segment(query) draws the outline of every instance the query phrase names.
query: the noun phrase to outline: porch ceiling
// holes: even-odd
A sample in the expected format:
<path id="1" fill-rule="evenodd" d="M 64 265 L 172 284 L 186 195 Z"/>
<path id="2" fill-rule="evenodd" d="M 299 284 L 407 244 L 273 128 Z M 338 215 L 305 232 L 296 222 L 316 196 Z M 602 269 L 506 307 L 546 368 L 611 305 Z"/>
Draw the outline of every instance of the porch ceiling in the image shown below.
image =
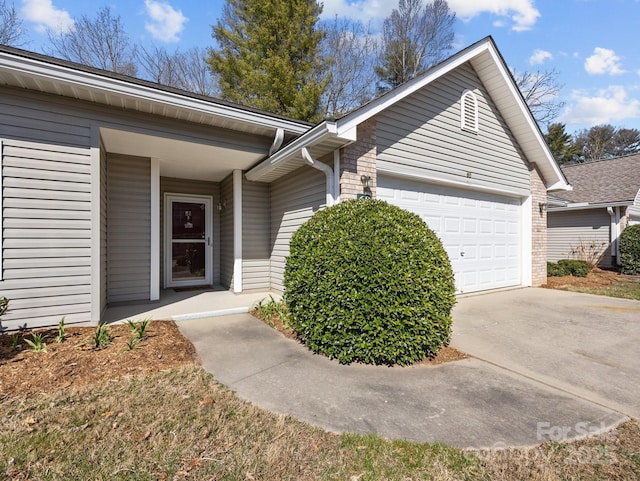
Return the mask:
<path id="1" fill-rule="evenodd" d="M 265 157 L 267 153 L 262 149 L 249 145 L 242 149 L 218 143 L 207 144 L 180 140 L 111 129 L 101 128 L 101 136 L 105 150 L 110 153 L 160 159 L 160 176 L 219 182 L 231 173 L 235 169 L 247 170 Z"/>

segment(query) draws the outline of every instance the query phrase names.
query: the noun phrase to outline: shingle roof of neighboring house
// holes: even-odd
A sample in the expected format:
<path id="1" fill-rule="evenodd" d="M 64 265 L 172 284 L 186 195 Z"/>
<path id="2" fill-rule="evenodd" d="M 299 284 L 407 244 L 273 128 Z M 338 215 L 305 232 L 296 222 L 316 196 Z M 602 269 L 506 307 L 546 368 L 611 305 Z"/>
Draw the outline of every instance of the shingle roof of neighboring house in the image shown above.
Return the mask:
<path id="1" fill-rule="evenodd" d="M 565 166 L 562 169 L 569 182 L 573 187 L 573 191 L 556 192 L 554 196 L 572 203 L 579 203 L 600 204 L 628 202 L 632 204 L 640 189 L 640 154 L 636 154 L 622 157 Z"/>

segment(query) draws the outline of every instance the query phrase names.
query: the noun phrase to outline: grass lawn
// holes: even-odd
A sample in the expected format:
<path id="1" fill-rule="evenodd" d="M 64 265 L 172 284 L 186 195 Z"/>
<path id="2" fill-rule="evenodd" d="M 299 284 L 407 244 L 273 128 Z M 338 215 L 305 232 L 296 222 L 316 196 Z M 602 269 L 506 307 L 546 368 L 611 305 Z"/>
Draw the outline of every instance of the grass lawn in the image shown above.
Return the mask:
<path id="1" fill-rule="evenodd" d="M 548 443 L 536 448 L 470 452 L 442 445 L 387 440 L 372 435 L 332 434 L 289 417 L 262 410 L 240 399 L 197 365 L 195 354 L 172 323 L 152 323 L 147 337 L 130 351 L 125 343 L 129 335 L 125 327 L 112 328 L 113 340 L 107 348 L 95 350 L 88 346 L 92 332 L 78 328 L 61 343 L 53 341 L 55 332 L 44 333 L 48 352 L 30 352 L 22 341 L 10 335 L 0 335 L 0 479 L 17 480 L 333 480 L 360 481 L 387 480 L 407 481 L 428 480 L 640 480 L 640 422 L 634 419 L 603 435 L 571 444 Z"/>
<path id="2" fill-rule="evenodd" d="M 640 300 L 640 283 L 636 282 L 620 281 L 607 286 L 597 287 L 576 287 L 570 286 L 566 289 L 576 292 L 579 292 L 627 299 Z"/>
<path id="3" fill-rule="evenodd" d="M 546 287 L 584 293 L 636 300 L 640 300 L 640 276 L 628 276 L 622 275 L 616 272 L 595 269 L 584 278 L 571 276 L 555 277 L 548 277 Z"/>
<path id="4" fill-rule="evenodd" d="M 74 480 L 114 479 L 119 480 L 193 479 L 220 480 L 497 480 L 501 479 L 554 480 L 638 479 L 640 475 L 640 424 L 634 421 L 619 428 L 616 433 L 575 444 L 548 444 L 538 449 L 491 452 L 467 452 L 447 446 L 384 440 L 376 436 L 335 435 L 287 417 L 261 410 L 241 400 L 197 366 L 189 366 L 140 377 L 122 378 L 91 386 L 27 398 L 7 397 L 0 402 L 3 418 L 0 436 L 0 475 L 3 479 Z"/>

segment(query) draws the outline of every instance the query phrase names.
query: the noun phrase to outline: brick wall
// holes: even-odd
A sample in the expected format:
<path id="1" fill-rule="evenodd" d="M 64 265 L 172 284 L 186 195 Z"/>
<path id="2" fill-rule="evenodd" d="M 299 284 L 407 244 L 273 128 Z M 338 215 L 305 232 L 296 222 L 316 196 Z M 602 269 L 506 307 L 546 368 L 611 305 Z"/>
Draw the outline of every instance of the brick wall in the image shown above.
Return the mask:
<path id="1" fill-rule="evenodd" d="M 361 124 L 357 127 L 357 141 L 341 149 L 340 164 L 340 200 L 354 199 L 358 194 L 365 193 L 361 180 L 362 175 L 371 177 L 371 188 L 366 191 L 375 199 L 377 182 L 376 169 L 376 120 L 373 118 Z"/>
<path id="2" fill-rule="evenodd" d="M 532 286 L 539 286 L 546 283 L 547 271 L 546 265 L 547 259 L 547 214 L 546 210 L 541 210 L 539 205 L 547 203 L 547 195 L 546 188 L 537 167 L 533 165 L 530 170 L 530 176 L 532 200 Z"/>

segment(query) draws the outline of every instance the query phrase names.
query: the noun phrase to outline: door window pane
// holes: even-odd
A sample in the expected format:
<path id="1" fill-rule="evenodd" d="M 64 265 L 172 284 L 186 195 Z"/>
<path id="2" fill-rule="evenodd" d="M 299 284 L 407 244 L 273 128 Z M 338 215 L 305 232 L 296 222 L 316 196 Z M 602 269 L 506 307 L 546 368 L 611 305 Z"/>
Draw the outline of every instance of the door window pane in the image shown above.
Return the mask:
<path id="1" fill-rule="evenodd" d="M 172 277 L 174 281 L 181 280 L 205 279 L 205 244 L 201 242 L 197 243 L 173 243 L 172 248 Z"/>
<path id="2" fill-rule="evenodd" d="M 205 239 L 205 204 L 201 203 L 172 202 L 172 239 Z"/>

